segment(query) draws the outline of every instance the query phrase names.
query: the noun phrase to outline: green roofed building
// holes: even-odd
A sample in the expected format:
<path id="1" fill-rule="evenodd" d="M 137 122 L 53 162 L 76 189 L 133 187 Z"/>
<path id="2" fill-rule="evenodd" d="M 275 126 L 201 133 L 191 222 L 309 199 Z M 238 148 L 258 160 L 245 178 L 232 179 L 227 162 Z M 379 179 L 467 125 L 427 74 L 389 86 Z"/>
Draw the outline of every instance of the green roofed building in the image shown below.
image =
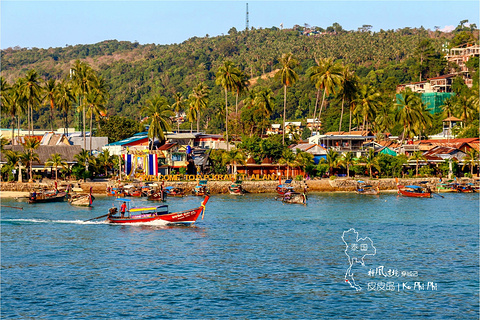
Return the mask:
<path id="1" fill-rule="evenodd" d="M 436 114 L 442 112 L 442 108 L 441 107 L 446 99 L 450 98 L 455 94 L 452 92 L 434 92 L 430 93 L 423 93 L 421 94 L 421 98 L 423 103 L 426 104 L 426 109 L 432 114 Z"/>

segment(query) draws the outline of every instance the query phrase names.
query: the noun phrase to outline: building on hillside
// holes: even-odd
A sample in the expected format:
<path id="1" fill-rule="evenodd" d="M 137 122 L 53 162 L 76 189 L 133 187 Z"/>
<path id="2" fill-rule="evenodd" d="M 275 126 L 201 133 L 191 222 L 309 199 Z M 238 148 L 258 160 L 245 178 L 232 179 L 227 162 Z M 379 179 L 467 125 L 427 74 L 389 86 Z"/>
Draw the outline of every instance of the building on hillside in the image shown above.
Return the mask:
<path id="1" fill-rule="evenodd" d="M 449 138 L 453 137 L 452 130 L 456 125 L 460 125 L 460 127 L 463 127 L 463 121 L 460 119 L 452 116 L 443 120 L 443 125 L 442 136 L 448 138 Z"/>
<path id="2" fill-rule="evenodd" d="M 325 159 L 326 161 L 327 150 L 323 147 L 317 144 L 311 143 L 300 143 L 302 144 L 293 145 L 289 147 L 295 154 L 298 150 L 309 153 L 313 155 L 313 159 L 315 164 L 318 164 L 321 159 Z"/>
<path id="3" fill-rule="evenodd" d="M 85 149 L 90 151 L 90 142 L 91 144 L 91 150 L 95 152 L 102 152 L 104 146 L 108 145 L 108 137 L 86 137 L 85 140 L 85 144 L 83 137 L 77 137 L 73 136 L 75 137 L 70 137 L 69 140 L 70 141 L 72 145 L 78 145 Z"/>
<path id="4" fill-rule="evenodd" d="M 147 150 L 149 146 L 149 140 L 148 136 L 144 133 L 140 133 L 126 139 L 118 141 L 106 145 L 101 149 L 103 150 L 107 149 L 111 155 L 119 155 L 124 154 L 130 151 L 132 152 L 138 150 Z"/>
<path id="5" fill-rule="evenodd" d="M 313 136 L 308 139 L 309 143 L 317 144 L 327 149 L 333 148 L 338 152 L 355 152 L 357 157 L 361 157 L 360 156 L 367 151 L 363 146 L 365 142 L 369 141 L 373 141 L 375 138 L 371 131 L 357 131 L 345 132 L 328 132 L 322 135 L 317 135 Z"/>
<path id="6" fill-rule="evenodd" d="M 476 146 L 478 146 L 480 139 L 478 138 L 458 138 L 456 139 L 439 139 L 421 140 L 413 142 L 413 145 L 417 147 L 417 150 L 427 151 L 439 146 L 446 147 L 454 148 L 459 150 L 465 153 L 472 148 L 477 149 Z"/>
<path id="7" fill-rule="evenodd" d="M 224 139 L 223 135 L 217 134 L 201 134 L 197 136 L 196 135 L 193 146 L 205 149 L 217 149 L 226 150 L 227 148 L 227 144 Z M 234 144 L 230 143 L 229 145 L 230 149 L 236 148 Z"/>
<path id="8" fill-rule="evenodd" d="M 52 172 L 52 168 L 48 167 L 44 167 L 47 160 L 51 158 L 53 154 L 57 153 L 61 155 L 63 159 L 65 159 L 69 168 L 73 165 L 77 163 L 75 156 L 80 153 L 82 149 L 80 146 L 66 145 L 40 145 L 35 151 L 39 158 L 39 162 L 32 162 L 32 171 L 36 174 L 41 174 L 43 178 L 47 176 L 49 171 Z M 8 145 L 3 148 L 6 150 L 11 150 L 21 152 L 25 151 L 23 145 Z M 0 159 L 0 165 L 4 165 L 6 163 L 3 152 Z M 22 171 L 26 168 L 23 166 Z M 58 168 L 59 170 L 62 168 Z"/>
<path id="9" fill-rule="evenodd" d="M 448 53 L 445 57 L 447 60 L 449 62 L 457 64 L 460 68 L 460 72 L 457 72 L 455 68 L 451 68 L 450 72 L 456 74 L 461 74 L 464 79 L 467 86 L 471 88 L 472 86 L 472 81 L 471 76 L 467 67 L 466 64 L 470 58 L 475 57 L 480 57 L 480 45 L 476 44 L 472 45 L 463 47 L 458 47 L 450 49 Z"/>

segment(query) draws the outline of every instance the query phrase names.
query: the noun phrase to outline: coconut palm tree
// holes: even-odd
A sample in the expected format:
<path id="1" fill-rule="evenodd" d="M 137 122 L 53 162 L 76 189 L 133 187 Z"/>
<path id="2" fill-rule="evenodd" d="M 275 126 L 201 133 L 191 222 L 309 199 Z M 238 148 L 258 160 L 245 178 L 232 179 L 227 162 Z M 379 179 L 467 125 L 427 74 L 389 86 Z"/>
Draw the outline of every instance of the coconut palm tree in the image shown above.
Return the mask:
<path id="1" fill-rule="evenodd" d="M 58 180 L 58 167 L 64 168 L 68 167 L 68 165 L 66 159 L 63 158 L 61 154 L 57 153 L 53 153 L 55 154 L 51 154 L 51 156 L 45 163 L 45 167 L 54 167 L 55 169 L 55 180 Z"/>
<path id="2" fill-rule="evenodd" d="M 473 178 L 473 170 L 475 166 L 475 165 L 479 165 L 479 153 L 476 149 L 472 148 L 468 150 L 466 156 L 463 158 L 464 164 L 462 167 L 462 171 L 467 165 L 470 166 L 470 172 Z"/>
<path id="3" fill-rule="evenodd" d="M 181 112 L 184 111 L 187 101 L 183 95 L 182 93 L 176 92 L 174 95 L 175 102 L 176 103 L 172 104 L 172 109 L 175 111 L 177 119 L 177 132 L 179 132 L 179 128 L 180 122 L 179 120 Z"/>
<path id="4" fill-rule="evenodd" d="M 1 96 L 2 102 L 1 107 L 2 113 L 10 117 L 11 117 L 12 129 L 12 145 L 15 145 L 15 124 L 16 120 L 24 110 L 23 106 L 26 104 L 21 100 L 25 98 L 23 98 L 19 89 L 18 83 L 14 85 L 3 88 L 2 86 L 2 91 Z"/>
<path id="5" fill-rule="evenodd" d="M 225 115 L 226 119 L 225 126 L 226 134 L 227 152 L 229 149 L 228 123 L 228 91 L 234 91 L 236 88 L 236 84 L 240 82 L 239 77 L 240 79 L 240 69 L 236 68 L 233 62 L 225 59 L 222 66 L 220 66 L 216 75 L 216 82 L 215 80 L 216 85 L 222 86 L 224 90 L 225 94 L 225 108 L 226 113 Z"/>
<path id="6" fill-rule="evenodd" d="M 194 88 L 192 93 L 189 96 L 190 99 L 192 103 L 192 105 L 195 110 L 197 114 L 196 118 L 197 120 L 197 132 L 199 132 L 200 115 L 202 110 L 206 109 L 208 101 L 208 87 L 203 83 L 201 83 Z"/>
<path id="7" fill-rule="evenodd" d="M 110 155 L 108 149 L 104 149 L 100 154 L 98 154 L 97 160 L 100 166 L 101 166 L 105 168 L 105 176 L 106 178 L 108 171 L 107 173 L 108 168 L 111 168 L 114 164 L 114 157 Z"/>
<path id="8" fill-rule="evenodd" d="M 45 103 L 50 105 L 50 116 L 51 130 L 53 133 L 54 127 L 53 129 L 54 117 L 54 109 L 56 108 L 57 96 L 58 87 L 55 79 L 52 78 L 45 82 L 45 86 L 44 87 L 46 95 L 44 97 L 44 101 Z"/>
<path id="9" fill-rule="evenodd" d="M 249 83 L 247 75 L 243 72 L 239 70 L 238 77 L 238 78 L 235 84 L 236 102 L 236 114 L 238 114 L 238 99 L 239 95 L 247 90 Z"/>
<path id="10" fill-rule="evenodd" d="M 327 152 L 326 159 L 327 157 L 327 163 L 329 166 L 329 174 L 332 175 L 333 173 L 333 169 L 338 168 L 339 163 L 340 159 L 339 154 L 337 151 L 332 148 L 330 148 Z"/>
<path id="11" fill-rule="evenodd" d="M 396 104 L 399 108 L 395 116 L 396 123 L 401 123 L 403 127 L 403 131 L 401 144 L 402 146 L 406 137 L 413 138 L 415 134 L 419 133 L 423 122 L 425 123 L 423 110 L 425 109 L 419 95 L 413 92 L 409 89 L 407 89 L 401 93 L 398 104 Z"/>
<path id="12" fill-rule="evenodd" d="M 356 161 L 352 152 L 345 152 L 341 157 L 338 164 L 346 168 L 347 172 L 347 178 L 349 178 L 349 170 L 350 166 L 354 165 Z"/>
<path id="13" fill-rule="evenodd" d="M 29 135 L 34 134 L 33 123 L 33 110 L 38 109 L 38 105 L 41 103 L 43 88 L 40 86 L 38 73 L 34 70 L 27 71 L 26 77 L 21 80 L 20 85 L 20 90 L 22 97 L 24 97 L 27 103 L 27 120 Z"/>
<path id="14" fill-rule="evenodd" d="M 86 149 L 86 115 L 85 106 L 84 102 L 85 96 L 90 90 L 93 81 L 93 71 L 87 63 L 76 60 L 71 70 L 71 77 L 74 85 L 74 89 L 78 98 L 79 107 L 82 111 L 83 127 L 83 131 L 84 149 Z"/>
<path id="15" fill-rule="evenodd" d="M 285 148 L 282 152 L 282 156 L 278 161 L 278 163 L 282 165 L 283 164 L 287 165 L 287 178 L 290 176 L 289 171 L 290 167 L 292 167 L 296 166 L 296 161 L 295 163 L 296 158 L 295 153 L 294 155 L 293 151 L 288 148 Z"/>
<path id="16" fill-rule="evenodd" d="M 63 111 L 65 121 L 64 134 L 68 133 L 67 132 L 68 124 L 68 114 L 72 105 L 72 103 L 76 103 L 76 97 L 74 92 L 72 83 L 68 81 L 64 80 L 57 85 L 57 105 L 60 110 Z"/>
<path id="17" fill-rule="evenodd" d="M 279 71 L 277 72 L 276 76 L 279 77 L 284 87 L 284 102 L 283 123 L 282 130 L 283 132 L 282 143 L 285 144 L 285 129 L 286 107 L 286 101 L 287 87 L 291 87 L 298 79 L 298 76 L 294 69 L 299 65 L 298 61 L 294 57 L 292 53 L 284 53 L 279 60 L 281 67 Z"/>
<path id="18" fill-rule="evenodd" d="M 375 156 L 375 152 L 373 148 L 368 149 L 368 153 L 362 160 L 365 164 L 369 171 L 369 177 L 372 178 L 372 168 L 377 168 L 375 169 L 380 170 L 380 166 L 378 161 L 378 157 Z"/>
<path id="19" fill-rule="evenodd" d="M 460 118 L 466 126 L 474 119 L 474 115 L 477 114 L 478 116 L 479 107 L 478 103 L 478 99 L 475 95 L 462 94 L 455 97 L 454 102 L 454 108 L 456 112 L 460 117 Z"/>
<path id="20" fill-rule="evenodd" d="M 267 125 L 273 111 L 275 100 L 274 102 L 273 93 L 269 88 L 265 89 L 262 89 L 256 92 L 253 102 L 254 106 L 256 107 L 262 118 Z M 262 132 L 265 128 L 263 122 L 262 125 Z"/>
<path id="21" fill-rule="evenodd" d="M 239 164 L 243 165 L 246 163 L 245 159 L 245 155 L 241 150 L 237 149 L 232 149 L 234 150 L 227 151 L 222 154 L 222 165 L 226 166 L 227 165 L 233 166 L 233 171 L 230 173 L 235 174 L 236 174 L 237 170 L 237 165 Z"/>
<path id="22" fill-rule="evenodd" d="M 362 116 L 363 122 L 363 130 L 368 130 L 368 124 L 374 120 L 378 109 L 382 105 L 380 93 L 376 92 L 375 87 L 365 84 L 360 87 L 356 101 L 356 112 Z"/>
<path id="23" fill-rule="evenodd" d="M 33 180 L 33 175 L 32 164 L 35 160 L 36 161 L 39 163 L 39 157 L 37 153 L 36 153 L 31 149 L 25 149 L 21 156 L 23 164 L 24 163 L 28 168 L 29 166 L 30 180 Z"/>
<path id="24" fill-rule="evenodd" d="M 339 95 L 342 97 L 341 115 L 339 125 L 339 133 L 342 128 L 342 124 L 344 109 L 344 103 L 347 102 L 347 107 L 354 100 L 356 95 L 358 91 L 358 77 L 356 76 L 354 71 L 350 70 L 348 66 L 343 68 L 342 72 L 342 76 Z M 351 111 L 350 113 L 350 124 L 349 131 L 351 127 Z"/>
<path id="25" fill-rule="evenodd" d="M 426 158 L 423 153 L 423 152 L 418 150 L 414 152 L 413 153 L 409 158 L 409 160 L 414 160 L 416 163 L 416 176 L 418 176 L 418 174 L 419 162 L 422 161 L 426 160 Z"/>
<path id="26" fill-rule="evenodd" d="M 93 90 L 86 94 L 82 108 L 84 110 L 86 110 L 86 116 L 90 118 L 90 144 L 89 149 L 90 153 L 92 152 L 93 126 L 93 117 L 99 117 L 106 114 L 105 99 L 103 95 L 95 93 Z"/>
<path id="27" fill-rule="evenodd" d="M 4 150 L 4 157 L 6 162 L 6 166 L 10 166 L 8 167 L 13 168 L 17 167 L 19 176 L 18 177 L 18 182 L 22 182 L 21 166 L 22 162 L 22 153 L 19 151 L 8 150 Z"/>
<path id="28" fill-rule="evenodd" d="M 152 99 L 147 100 L 142 112 L 146 114 L 150 122 L 150 126 L 148 132 L 148 137 L 152 139 L 152 147 L 153 145 L 153 141 L 156 137 L 161 141 L 165 140 L 165 136 L 164 133 L 170 130 L 170 117 L 173 117 L 175 115 L 170 106 L 167 99 L 164 97 L 159 95 L 155 95 Z"/>
<path id="29" fill-rule="evenodd" d="M 332 58 L 316 60 L 317 65 L 311 67 L 307 70 L 307 74 L 311 82 L 314 83 L 317 89 L 317 93 L 315 107 L 314 111 L 315 131 L 317 131 L 317 120 L 316 113 L 320 91 L 323 90 L 323 96 L 319 114 L 318 119 L 320 119 L 324 102 L 325 101 L 325 97 L 336 93 L 336 87 L 340 86 L 342 82 L 343 75 L 342 74 L 342 68 L 340 64 L 335 64 Z"/>

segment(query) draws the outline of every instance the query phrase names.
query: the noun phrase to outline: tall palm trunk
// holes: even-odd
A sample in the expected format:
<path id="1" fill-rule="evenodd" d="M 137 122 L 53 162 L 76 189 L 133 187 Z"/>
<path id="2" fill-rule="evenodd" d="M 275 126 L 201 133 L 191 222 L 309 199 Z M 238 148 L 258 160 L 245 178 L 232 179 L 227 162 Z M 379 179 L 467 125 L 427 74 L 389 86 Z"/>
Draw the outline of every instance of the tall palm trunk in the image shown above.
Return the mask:
<path id="1" fill-rule="evenodd" d="M 12 145 L 15 145 L 15 134 L 14 136 L 15 130 L 15 118 L 13 115 L 12 120 Z"/>
<path id="2" fill-rule="evenodd" d="M 283 123 L 283 134 L 282 143 L 285 144 L 285 125 L 286 109 L 286 85 L 284 85 L 284 106 Z"/>
<path id="3" fill-rule="evenodd" d="M 351 132 L 352 118 L 352 110 L 350 107 L 350 111 L 349 124 L 349 133 Z"/>
<path id="4" fill-rule="evenodd" d="M 199 128 L 200 114 L 200 110 L 198 110 L 197 115 L 197 134 L 199 132 Z"/>
<path id="5" fill-rule="evenodd" d="M 320 89 L 318 89 L 317 92 L 315 105 L 313 118 L 314 122 L 314 129 L 316 126 L 316 115 L 318 103 L 320 93 Z"/>
<path id="6" fill-rule="evenodd" d="M 324 101 L 325 100 L 326 90 L 324 90 L 323 95 L 322 102 L 320 107 L 319 116 L 318 118 L 321 122 L 321 115 L 323 107 Z M 316 126 L 316 130 L 318 130 L 317 127 L 317 121 L 315 121 Z"/>
<path id="7" fill-rule="evenodd" d="M 228 104 L 227 97 L 227 88 L 225 88 L 225 97 L 226 113 L 226 124 L 225 122 L 226 130 L 226 139 L 227 147 L 227 151 L 229 151 L 229 147 L 228 130 L 228 107 L 227 102 Z"/>
<path id="8" fill-rule="evenodd" d="M 90 156 L 92 153 L 92 136 L 93 120 L 93 110 L 91 110 L 92 112 L 91 111 L 90 124 L 90 146 L 89 144 Z"/>
<path id="9" fill-rule="evenodd" d="M 342 101 L 341 114 L 339 126 L 339 134 L 341 131 L 343 117 L 344 107 L 344 98 L 343 96 Z"/>

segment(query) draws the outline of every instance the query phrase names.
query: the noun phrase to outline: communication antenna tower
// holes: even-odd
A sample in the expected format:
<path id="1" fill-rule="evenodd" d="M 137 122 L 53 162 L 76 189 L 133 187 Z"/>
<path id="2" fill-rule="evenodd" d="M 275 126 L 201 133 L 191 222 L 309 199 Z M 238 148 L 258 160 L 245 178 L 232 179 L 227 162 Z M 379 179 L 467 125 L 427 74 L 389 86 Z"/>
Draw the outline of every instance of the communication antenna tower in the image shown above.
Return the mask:
<path id="1" fill-rule="evenodd" d="M 248 3 L 246 3 L 246 30 L 250 29 L 249 28 L 249 14 L 248 7 Z"/>

